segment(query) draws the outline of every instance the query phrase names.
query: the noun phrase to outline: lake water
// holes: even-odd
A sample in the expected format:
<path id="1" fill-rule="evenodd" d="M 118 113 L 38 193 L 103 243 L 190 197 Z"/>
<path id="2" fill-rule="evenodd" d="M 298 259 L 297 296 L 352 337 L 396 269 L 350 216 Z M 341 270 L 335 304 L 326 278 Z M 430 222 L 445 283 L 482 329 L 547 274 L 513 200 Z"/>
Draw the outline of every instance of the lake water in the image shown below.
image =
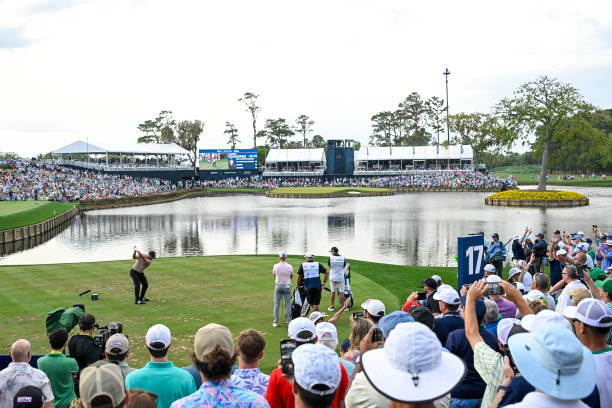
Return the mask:
<path id="1" fill-rule="evenodd" d="M 397 264 L 432 266 L 456 266 L 457 236 L 483 231 L 487 236 L 497 231 L 504 242 L 516 234 L 522 234 L 527 225 L 532 226 L 535 232 L 544 232 L 547 237 L 556 229 L 574 232 L 581 230 L 590 234 L 592 224 L 597 224 L 604 232 L 612 231 L 612 224 L 606 210 L 610 208 L 611 188 L 564 188 L 590 196 L 590 206 L 565 209 L 531 209 L 485 206 L 484 199 L 488 193 L 408 193 L 382 197 L 319 199 L 276 199 L 249 195 L 189 199 L 170 203 L 137 207 L 91 211 L 77 216 L 69 226 L 53 238 L 31 249 L 0 257 L 0 265 L 56 263 L 130 259 L 134 244 L 142 250 L 154 249 L 160 257 L 195 255 L 248 254 L 269 254 L 285 251 L 294 255 L 312 251 L 321 256 L 327 255 L 331 246 L 338 246 L 342 255 L 356 259 Z"/>

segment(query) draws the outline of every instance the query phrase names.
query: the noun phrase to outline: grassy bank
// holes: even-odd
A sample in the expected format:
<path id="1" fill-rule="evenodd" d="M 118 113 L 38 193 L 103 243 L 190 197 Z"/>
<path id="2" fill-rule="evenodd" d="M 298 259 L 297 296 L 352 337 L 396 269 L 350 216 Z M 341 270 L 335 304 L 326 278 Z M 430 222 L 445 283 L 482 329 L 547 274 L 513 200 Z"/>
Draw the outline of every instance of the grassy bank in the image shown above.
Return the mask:
<path id="1" fill-rule="evenodd" d="M 228 256 L 172 258 L 156 260 L 146 272 L 150 287 L 147 296 L 153 300 L 145 305 L 133 305 L 133 286 L 129 274 L 132 260 L 110 262 L 0 267 L 0 344 L 0 353 L 7 353 L 12 342 L 20 338 L 27 338 L 33 343 L 33 353 L 45 353 L 49 350 L 44 328 L 46 313 L 57 307 L 70 306 L 74 303 L 85 303 L 86 311 L 95 315 L 98 323 L 105 324 L 111 321 L 121 321 L 124 325 L 124 332 L 129 335 L 133 348 L 129 364 L 139 368 L 148 360 L 148 354 L 144 347 L 146 330 L 153 324 L 162 323 L 169 327 L 173 336 L 170 357 L 178 366 L 189 365 L 193 344 L 193 336 L 199 327 L 211 322 L 216 322 L 227 326 L 236 338 L 243 329 L 254 328 L 263 332 L 267 342 L 262 368 L 266 373 L 274 368 L 279 357 L 279 341 L 287 336 L 287 328 L 282 317 L 278 328 L 272 328 L 273 294 L 274 284 L 271 269 L 278 259 L 271 255 L 254 256 Z M 351 264 L 353 291 L 356 301 L 352 311 L 360 310 L 359 305 L 367 298 L 378 298 L 384 302 L 388 312 L 399 309 L 411 291 L 421 287 L 421 280 L 435 273 L 451 284 L 456 284 L 456 270 L 451 268 L 410 267 L 349 260 Z M 349 336 L 349 313 L 345 313 L 337 324 L 340 342 Z M 99 294 L 100 301 L 92 302 L 88 296 L 81 298 L 77 294 L 87 289 Z M 303 260 L 302 256 L 290 256 L 288 260 L 296 271 Z M 321 307 L 326 310 L 329 305 L 329 292 L 323 292 Z M 318 257 L 324 263 L 326 258 Z"/>
<path id="2" fill-rule="evenodd" d="M 515 177 L 519 185 L 531 185 L 538 184 L 540 170 L 540 166 L 528 165 L 523 165 L 519 166 L 509 166 L 493 168 L 491 173 L 495 176 L 505 178 L 511 175 Z M 572 186 L 612 187 L 612 179 L 603 180 L 599 174 L 593 181 L 590 174 L 585 174 L 585 180 L 580 179 L 581 174 L 573 174 L 568 173 L 564 174 L 551 174 L 547 184 L 551 185 Z M 573 176 L 574 180 L 563 180 L 563 176 Z"/>
<path id="3" fill-rule="evenodd" d="M 262 193 L 266 191 L 265 189 L 255 188 L 250 188 L 246 187 L 240 188 L 218 188 L 215 187 L 211 188 L 205 188 L 204 190 L 209 192 L 234 193 L 238 193 L 236 194 L 245 193 Z"/>
<path id="4" fill-rule="evenodd" d="M 49 201 L 0 201 L 0 230 L 11 229 L 34 224 L 45 221 L 62 213 L 71 209 L 75 205 L 68 203 L 60 203 Z"/>
<path id="5" fill-rule="evenodd" d="M 390 192 L 393 190 L 389 188 L 363 187 L 280 187 L 269 191 L 274 194 L 309 194 L 318 195 L 323 194 L 340 195 L 354 192 L 359 193 L 386 192 Z"/>

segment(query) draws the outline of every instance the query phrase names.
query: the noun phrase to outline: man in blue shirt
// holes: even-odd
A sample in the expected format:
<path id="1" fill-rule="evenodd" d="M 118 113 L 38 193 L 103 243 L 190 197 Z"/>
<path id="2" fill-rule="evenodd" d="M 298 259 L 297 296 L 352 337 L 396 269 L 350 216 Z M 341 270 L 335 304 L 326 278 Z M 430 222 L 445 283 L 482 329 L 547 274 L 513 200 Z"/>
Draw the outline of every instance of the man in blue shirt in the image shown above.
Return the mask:
<path id="1" fill-rule="evenodd" d="M 170 330 L 164 325 L 158 324 L 150 327 L 146 335 L 146 346 L 151 356 L 151 361 L 146 364 L 146 366 L 127 375 L 125 379 L 125 383 L 128 390 L 136 388 L 145 391 L 150 392 L 158 396 L 157 408 L 169 408 L 174 401 L 189 395 L 196 391 L 195 383 L 193 377 L 187 371 L 177 367 L 168 359 L 167 355 L 171 340 Z"/>
<path id="2" fill-rule="evenodd" d="M 446 286 L 444 286 L 433 295 L 434 300 L 437 300 L 442 316 L 435 319 L 435 322 L 433 330 L 440 341 L 442 345 L 446 344 L 447 338 L 449 333 L 457 329 L 464 328 L 464 319 L 459 315 L 458 309 L 461 303 L 459 295 L 455 290 Z"/>
<path id="3" fill-rule="evenodd" d="M 606 270 L 610 266 L 612 266 L 612 239 L 607 239 L 602 247 L 597 247 L 597 253 L 603 258 L 601 264 L 601 269 Z"/>
<path id="4" fill-rule="evenodd" d="M 298 270 L 298 276 L 296 282 L 296 291 L 302 282 L 307 291 L 307 298 L 308 302 L 312 307 L 312 311 L 320 311 L 319 307 L 321 298 L 321 291 L 325 286 L 329 277 L 329 271 L 318 262 L 314 262 L 314 255 L 312 252 L 308 252 L 305 256 L 307 262 L 301 264 Z M 324 282 L 321 282 L 320 278 L 320 274 L 325 274 Z"/>
<path id="5" fill-rule="evenodd" d="M 489 262 L 494 266 L 496 270 L 496 274 L 501 277 L 503 269 L 503 261 L 505 258 L 506 253 L 506 249 L 504 245 L 500 242 L 498 233 L 493 233 L 491 237 L 492 239 L 489 243 L 487 249 L 487 253 Z"/>

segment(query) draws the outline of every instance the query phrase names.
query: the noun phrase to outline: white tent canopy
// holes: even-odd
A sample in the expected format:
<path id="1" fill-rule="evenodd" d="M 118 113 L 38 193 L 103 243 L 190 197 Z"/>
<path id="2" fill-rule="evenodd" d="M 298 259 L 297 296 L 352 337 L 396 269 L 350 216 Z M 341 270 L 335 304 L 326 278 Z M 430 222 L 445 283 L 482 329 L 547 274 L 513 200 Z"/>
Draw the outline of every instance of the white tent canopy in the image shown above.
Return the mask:
<path id="1" fill-rule="evenodd" d="M 271 149 L 266 158 L 266 163 L 300 162 L 325 162 L 325 154 L 323 148 L 317 148 L 313 149 Z"/>
<path id="2" fill-rule="evenodd" d="M 134 144 L 112 145 L 95 144 L 85 142 L 80 140 L 53 151 L 52 154 L 58 155 L 63 154 L 99 154 L 112 153 L 116 154 L 120 153 L 124 154 L 147 155 L 188 155 L 190 152 L 174 143 L 168 144 L 160 144 L 144 143 Z"/>
<path id="3" fill-rule="evenodd" d="M 355 152 L 355 162 L 367 161 L 410 160 L 473 160 L 473 151 L 471 146 L 467 145 L 451 145 L 447 147 L 427 146 L 407 146 L 385 147 L 376 147 L 366 146 Z"/>

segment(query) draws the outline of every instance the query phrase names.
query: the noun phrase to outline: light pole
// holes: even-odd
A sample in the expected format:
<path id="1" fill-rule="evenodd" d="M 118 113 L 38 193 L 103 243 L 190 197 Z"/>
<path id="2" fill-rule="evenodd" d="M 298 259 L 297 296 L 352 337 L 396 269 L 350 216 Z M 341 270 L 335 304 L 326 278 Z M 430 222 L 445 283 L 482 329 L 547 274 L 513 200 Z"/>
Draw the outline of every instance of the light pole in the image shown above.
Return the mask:
<path id="1" fill-rule="evenodd" d="M 449 111 L 448 90 L 448 77 L 450 73 L 447 67 L 445 71 L 443 74 L 445 76 L 446 80 L 446 99 L 447 103 L 446 110 L 447 116 L 446 120 L 447 124 L 447 142 L 450 142 L 449 118 Z"/>

